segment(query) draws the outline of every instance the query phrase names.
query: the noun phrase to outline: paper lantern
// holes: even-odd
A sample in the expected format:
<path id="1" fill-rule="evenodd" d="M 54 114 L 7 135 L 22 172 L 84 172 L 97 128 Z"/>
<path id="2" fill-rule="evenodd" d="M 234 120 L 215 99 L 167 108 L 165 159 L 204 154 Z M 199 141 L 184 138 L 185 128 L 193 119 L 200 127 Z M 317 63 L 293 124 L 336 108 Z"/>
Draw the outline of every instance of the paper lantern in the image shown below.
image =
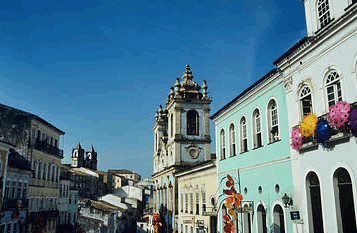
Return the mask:
<path id="1" fill-rule="evenodd" d="M 291 143 L 292 148 L 296 150 L 300 148 L 302 144 L 302 139 L 303 137 L 300 131 L 299 127 L 295 126 L 297 127 L 293 127 L 292 132 L 291 138 L 292 140 L 292 145 Z"/>
<path id="2" fill-rule="evenodd" d="M 343 125 L 348 119 L 350 110 L 351 110 L 350 104 L 349 104 L 344 101 L 337 101 L 335 105 L 330 106 L 328 114 L 328 120 L 331 124 L 331 125 L 335 127 L 339 127 Z"/>
<path id="3" fill-rule="evenodd" d="M 311 136 L 309 135 L 314 135 L 315 131 L 316 123 L 317 121 L 316 114 L 313 114 L 309 113 L 309 114 L 304 116 L 302 121 L 299 123 L 300 127 L 300 129 L 302 136 L 307 137 Z"/>
<path id="4" fill-rule="evenodd" d="M 327 142 L 330 138 L 331 137 L 330 132 L 330 126 L 329 126 L 327 121 L 322 119 L 318 121 L 316 125 L 315 134 L 317 141 L 317 143 L 324 145 L 326 145 Z"/>

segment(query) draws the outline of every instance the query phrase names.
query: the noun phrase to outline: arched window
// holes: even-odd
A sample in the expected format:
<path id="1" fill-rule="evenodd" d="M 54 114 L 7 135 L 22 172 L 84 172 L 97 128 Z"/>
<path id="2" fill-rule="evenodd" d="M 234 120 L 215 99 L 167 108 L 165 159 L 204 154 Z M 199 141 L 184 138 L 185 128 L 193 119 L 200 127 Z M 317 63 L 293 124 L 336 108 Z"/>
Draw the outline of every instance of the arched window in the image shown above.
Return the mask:
<path id="1" fill-rule="evenodd" d="M 38 167 L 37 174 L 37 178 L 40 179 L 41 179 L 41 176 L 42 172 L 41 172 L 43 168 L 43 163 L 41 162 L 39 162 Z"/>
<path id="2" fill-rule="evenodd" d="M 279 204 L 278 204 L 274 206 L 273 211 L 274 230 L 274 232 L 285 233 L 285 221 L 284 212 L 282 208 Z"/>
<path id="3" fill-rule="evenodd" d="M 352 186 L 351 178 L 347 170 L 343 168 L 338 168 L 335 172 L 333 178 L 334 189 L 336 209 L 337 218 L 338 226 L 338 232 L 348 233 L 357 233 L 356 224 L 356 219 L 354 206 L 354 202 Z"/>
<path id="4" fill-rule="evenodd" d="M 193 194 L 191 189 L 190 196 L 190 213 L 193 214 L 194 205 L 193 198 Z"/>
<path id="5" fill-rule="evenodd" d="M 236 145 L 235 132 L 235 128 L 233 122 L 231 125 L 230 123 L 229 132 L 229 136 L 230 152 L 230 156 L 235 156 L 236 154 Z"/>
<path id="6" fill-rule="evenodd" d="M 54 181 L 55 181 L 56 172 L 56 168 L 54 164 L 52 167 L 52 173 L 51 180 Z"/>
<path id="7" fill-rule="evenodd" d="M 225 132 L 223 128 L 220 133 L 220 150 L 221 154 L 220 157 L 221 159 L 225 159 L 226 157 L 225 152 L 226 154 L 225 141 Z"/>
<path id="8" fill-rule="evenodd" d="M 275 142 L 275 141 L 279 140 L 279 134 L 278 115 L 278 111 L 276 101 L 273 99 L 271 99 L 268 104 L 268 110 L 267 108 L 268 116 L 268 125 L 269 139 L 269 143 Z"/>
<path id="9" fill-rule="evenodd" d="M 240 123 L 240 138 L 241 144 L 240 149 L 241 147 L 241 153 L 249 151 L 248 150 L 248 144 L 247 131 L 246 118 L 244 117 L 242 117 Z"/>
<path id="10" fill-rule="evenodd" d="M 249 212 L 244 212 L 243 215 L 243 232 L 246 233 L 250 233 L 252 232 L 251 219 L 251 213 Z M 245 206 L 244 204 L 244 208 L 247 208 L 248 207 L 247 203 Z"/>
<path id="11" fill-rule="evenodd" d="M 260 113 L 259 109 L 255 109 L 253 113 L 253 136 L 254 148 L 258 148 L 262 146 L 262 141 L 261 124 L 261 120 Z"/>
<path id="12" fill-rule="evenodd" d="M 185 212 L 188 213 L 188 193 L 185 193 Z"/>
<path id="13" fill-rule="evenodd" d="M 322 28 L 328 24 L 331 20 L 330 6 L 328 0 L 318 0 L 317 5 L 318 14 L 318 18 L 320 26 L 320 28 Z"/>
<path id="14" fill-rule="evenodd" d="M 257 222 L 258 232 L 261 233 L 267 233 L 266 218 L 266 212 L 264 206 L 261 204 L 260 203 L 257 209 Z"/>
<path id="15" fill-rule="evenodd" d="M 225 215 L 227 215 L 227 209 L 225 205 L 224 204 L 223 202 L 221 209 L 222 213 L 221 211 L 222 217 Z M 225 232 L 224 229 L 225 223 L 224 225 L 222 220 L 222 231 L 220 232 Z"/>
<path id="16" fill-rule="evenodd" d="M 306 114 L 311 113 L 313 112 L 312 105 L 312 99 L 311 90 L 309 86 L 308 85 L 304 85 L 301 89 L 299 96 L 300 106 L 301 112 L 301 116 L 308 115 Z"/>
<path id="17" fill-rule="evenodd" d="M 185 211 L 184 210 L 183 206 L 184 200 L 184 195 L 181 191 L 181 201 L 180 199 L 181 205 L 181 212 Z"/>
<path id="18" fill-rule="evenodd" d="M 333 105 L 338 101 L 342 101 L 342 95 L 341 84 L 339 74 L 335 71 L 331 71 L 327 76 L 325 83 L 326 92 L 327 96 L 328 107 L 332 106 Z"/>
<path id="19" fill-rule="evenodd" d="M 174 129 L 173 124 L 174 124 L 173 119 L 173 114 L 171 114 L 170 121 L 170 127 L 171 139 L 173 137 L 173 133 Z"/>
<path id="20" fill-rule="evenodd" d="M 189 110 L 187 113 L 187 135 L 198 135 L 199 133 L 199 120 L 197 111 L 193 110 Z"/>
<path id="21" fill-rule="evenodd" d="M 314 233 L 324 233 L 323 224 L 322 208 L 321 201 L 321 192 L 320 187 L 319 180 L 315 172 L 309 172 L 306 178 L 307 192 L 308 209 L 309 219 L 309 232 Z"/>
<path id="22" fill-rule="evenodd" d="M 155 136 L 155 151 L 158 151 L 159 140 L 158 139 L 158 134 L 156 131 Z"/>

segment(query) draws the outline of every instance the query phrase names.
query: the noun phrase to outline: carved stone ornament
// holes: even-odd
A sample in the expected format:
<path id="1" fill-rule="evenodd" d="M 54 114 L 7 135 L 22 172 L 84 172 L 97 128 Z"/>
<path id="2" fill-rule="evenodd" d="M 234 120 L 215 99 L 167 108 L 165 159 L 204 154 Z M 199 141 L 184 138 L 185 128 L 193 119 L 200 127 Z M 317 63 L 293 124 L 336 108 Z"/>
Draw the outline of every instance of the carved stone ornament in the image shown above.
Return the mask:
<path id="1" fill-rule="evenodd" d="M 186 147 L 185 148 L 186 151 L 190 157 L 195 159 L 196 158 L 197 158 L 199 154 L 202 149 L 203 148 L 201 148 L 196 145 L 191 143 L 191 144 Z"/>
<path id="2" fill-rule="evenodd" d="M 292 86 L 293 80 L 291 76 L 287 78 L 283 81 L 284 86 L 286 90 L 286 93 L 288 93 L 292 91 Z"/>

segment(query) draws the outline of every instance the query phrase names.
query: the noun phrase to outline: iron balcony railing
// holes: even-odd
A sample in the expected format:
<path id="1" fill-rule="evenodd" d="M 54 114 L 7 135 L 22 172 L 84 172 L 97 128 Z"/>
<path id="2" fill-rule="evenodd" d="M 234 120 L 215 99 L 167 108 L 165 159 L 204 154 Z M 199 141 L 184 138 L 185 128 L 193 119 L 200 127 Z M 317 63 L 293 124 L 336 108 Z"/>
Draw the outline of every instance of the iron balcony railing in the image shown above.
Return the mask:
<path id="1" fill-rule="evenodd" d="M 52 209 L 50 210 L 39 211 L 31 212 L 29 214 L 29 220 L 34 220 L 39 216 L 41 216 L 47 218 L 55 218 L 59 217 L 59 210 L 57 209 Z"/>
<path id="2" fill-rule="evenodd" d="M 202 215 L 205 216 L 216 216 L 217 214 L 217 208 L 215 207 L 206 207 L 205 210 L 202 211 Z"/>
<path id="3" fill-rule="evenodd" d="M 331 130 L 329 132 L 331 136 L 331 138 L 330 140 L 342 138 L 347 137 L 351 135 L 351 132 L 348 126 L 348 122 L 346 122 L 343 126 L 339 127 L 334 127 L 330 124 L 329 123 L 330 127 Z M 317 140 L 315 136 L 312 135 L 308 137 L 303 137 L 302 141 L 302 145 L 300 149 L 303 149 L 312 146 L 316 146 L 317 144 Z M 327 113 L 317 117 L 318 120 L 324 120 L 328 121 L 328 115 Z M 351 109 L 357 107 L 357 102 L 350 104 L 351 108 Z M 296 127 L 299 127 L 299 125 L 296 125 Z"/>
<path id="4" fill-rule="evenodd" d="M 36 149 L 37 149 L 46 153 L 58 156 L 62 158 L 63 158 L 63 150 L 59 149 L 59 148 L 48 143 L 47 141 L 38 139 L 32 138 L 30 145 Z"/>
<path id="5" fill-rule="evenodd" d="M 17 201 L 19 200 L 23 201 L 21 202 L 22 204 L 21 209 L 26 208 L 28 208 L 29 200 L 27 199 L 7 199 L 9 200 L 4 200 L 3 203 L 2 208 L 5 210 L 9 210 L 14 209 Z"/>

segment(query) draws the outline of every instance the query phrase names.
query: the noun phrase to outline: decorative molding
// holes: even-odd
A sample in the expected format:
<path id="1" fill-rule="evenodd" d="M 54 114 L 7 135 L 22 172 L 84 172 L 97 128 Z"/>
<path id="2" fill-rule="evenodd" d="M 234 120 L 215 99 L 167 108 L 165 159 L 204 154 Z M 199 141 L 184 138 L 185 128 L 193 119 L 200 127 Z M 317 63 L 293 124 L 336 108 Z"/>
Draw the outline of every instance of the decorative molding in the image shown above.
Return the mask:
<path id="1" fill-rule="evenodd" d="M 283 82 L 283 84 L 286 90 L 286 93 L 290 93 L 292 91 L 292 87 L 293 81 L 292 76 L 290 76 L 286 78 Z"/>
<path id="2" fill-rule="evenodd" d="M 202 148 L 199 147 L 195 144 L 192 143 L 190 144 L 186 147 L 185 148 L 186 151 L 191 158 L 195 159 L 197 158 L 199 154 L 202 149 Z"/>

